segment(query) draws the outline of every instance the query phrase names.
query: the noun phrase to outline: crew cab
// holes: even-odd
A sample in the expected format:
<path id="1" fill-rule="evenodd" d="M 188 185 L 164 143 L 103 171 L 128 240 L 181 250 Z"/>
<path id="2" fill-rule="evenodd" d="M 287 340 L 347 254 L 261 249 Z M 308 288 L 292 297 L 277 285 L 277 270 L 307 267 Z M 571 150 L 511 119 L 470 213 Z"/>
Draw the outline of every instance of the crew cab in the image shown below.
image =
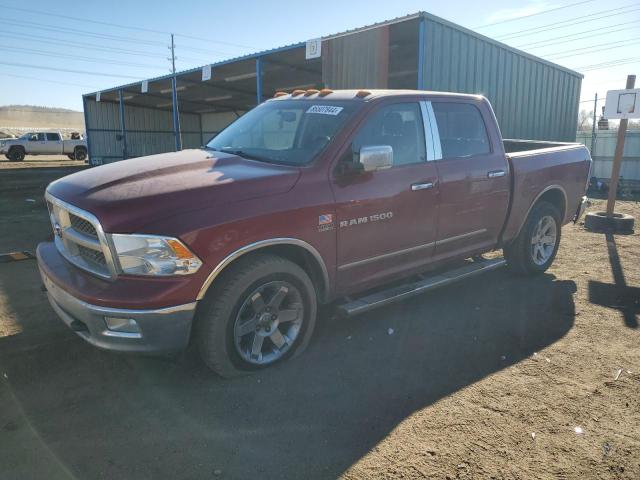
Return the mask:
<path id="1" fill-rule="evenodd" d="M 23 161 L 26 155 L 67 155 L 69 159 L 82 161 L 87 159 L 87 145 L 85 140 L 81 138 L 65 140 L 59 131 L 47 131 L 43 132 L 29 132 L 16 139 L 8 139 L 0 141 L 0 153 L 4 154 L 7 159 L 11 161 Z"/>
<path id="2" fill-rule="evenodd" d="M 483 96 L 419 91 L 312 90 L 278 94 L 236 120 L 203 148 L 134 159 L 79 172 L 49 184 L 46 194 L 55 240 L 38 245 L 38 265 L 53 309 L 76 333 L 95 346 L 115 351 L 157 353 L 181 350 L 192 340 L 197 343 L 205 363 L 222 376 L 234 376 L 263 368 L 300 353 L 309 342 L 316 322 L 318 304 L 334 303 L 343 314 L 355 314 L 507 264 L 517 274 L 538 274 L 550 268 L 560 243 L 561 227 L 582 214 L 591 158 L 582 144 L 503 140 L 490 103 Z M 501 248 L 505 258 L 486 258 L 481 255 Z"/>

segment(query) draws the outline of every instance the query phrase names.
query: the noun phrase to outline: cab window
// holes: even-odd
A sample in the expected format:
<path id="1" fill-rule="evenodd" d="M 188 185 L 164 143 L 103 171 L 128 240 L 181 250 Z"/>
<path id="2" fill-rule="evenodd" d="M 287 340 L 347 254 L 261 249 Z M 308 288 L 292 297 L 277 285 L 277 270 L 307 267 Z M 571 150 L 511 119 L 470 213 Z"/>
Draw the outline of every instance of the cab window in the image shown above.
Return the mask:
<path id="1" fill-rule="evenodd" d="M 443 158 L 463 158 L 490 153 L 490 145 L 484 121 L 480 112 L 476 106 L 468 103 L 440 102 L 432 102 L 439 133 Z"/>
<path id="2" fill-rule="evenodd" d="M 47 133 L 46 136 L 47 141 L 60 141 L 60 135 L 57 133 Z"/>
<path id="3" fill-rule="evenodd" d="M 426 161 L 424 131 L 419 103 L 399 103 L 380 108 L 364 124 L 354 138 L 352 144 L 353 153 L 357 156 L 362 146 L 376 146 L 387 145 L 393 148 L 393 165 L 398 166 Z"/>

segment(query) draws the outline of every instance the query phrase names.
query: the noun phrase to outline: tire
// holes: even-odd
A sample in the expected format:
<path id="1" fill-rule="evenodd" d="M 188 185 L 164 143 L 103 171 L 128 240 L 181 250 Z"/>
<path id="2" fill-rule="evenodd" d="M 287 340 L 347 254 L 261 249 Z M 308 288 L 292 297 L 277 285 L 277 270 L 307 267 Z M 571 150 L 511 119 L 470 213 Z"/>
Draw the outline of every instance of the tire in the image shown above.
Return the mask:
<path id="1" fill-rule="evenodd" d="M 540 274 L 546 271 L 554 261 L 561 240 L 561 216 L 559 210 L 551 203 L 543 201 L 535 205 L 529 214 L 519 234 L 514 241 L 504 247 L 504 255 L 511 270 L 520 275 L 529 275 Z"/>
<path id="2" fill-rule="evenodd" d="M 71 160 L 75 160 L 75 154 L 71 154 L 67 155 L 67 157 Z"/>
<path id="3" fill-rule="evenodd" d="M 75 160 L 82 161 L 86 160 L 87 156 L 87 150 L 83 147 L 76 147 L 74 150 L 74 156 Z"/>
<path id="4" fill-rule="evenodd" d="M 195 320 L 195 339 L 204 363 L 220 376 L 227 378 L 249 374 L 300 354 L 308 345 L 315 326 L 317 311 L 316 291 L 308 275 L 295 263 L 277 256 L 265 254 L 255 254 L 245 259 L 241 258 L 217 279 L 199 308 Z M 276 294 L 282 297 L 278 303 Z M 285 311 L 288 319 L 281 322 L 285 317 Z"/>
<path id="5" fill-rule="evenodd" d="M 24 160 L 25 156 L 25 151 L 23 147 L 12 147 L 9 151 L 8 155 L 10 160 L 11 161 L 16 162 L 20 162 Z"/>
<path id="6" fill-rule="evenodd" d="M 612 217 L 607 217 L 606 212 L 590 212 L 585 215 L 585 220 L 584 225 L 586 229 L 596 232 L 627 233 L 633 232 L 635 220 L 633 216 L 625 214 L 614 213 Z"/>

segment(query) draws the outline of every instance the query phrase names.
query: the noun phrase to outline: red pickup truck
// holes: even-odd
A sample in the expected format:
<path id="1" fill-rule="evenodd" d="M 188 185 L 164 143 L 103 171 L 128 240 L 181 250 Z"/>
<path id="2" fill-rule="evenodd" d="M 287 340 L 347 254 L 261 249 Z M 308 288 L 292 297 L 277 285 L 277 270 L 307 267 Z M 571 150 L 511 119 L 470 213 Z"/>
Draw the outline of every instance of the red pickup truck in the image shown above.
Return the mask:
<path id="1" fill-rule="evenodd" d="M 80 172 L 51 183 L 45 193 L 54 232 L 53 241 L 39 244 L 37 255 L 41 275 L 54 311 L 79 335 L 98 348 L 130 352 L 168 352 L 182 349 L 194 338 L 207 365 L 225 377 L 263 368 L 302 352 L 314 330 L 318 304 L 335 303 L 344 314 L 354 314 L 508 264 L 517 274 L 543 273 L 555 259 L 563 225 L 582 215 L 591 158 L 581 144 L 502 140 L 492 108 L 483 96 L 417 91 L 352 91 L 310 90 L 278 95 L 245 114 L 210 141 L 207 147 L 128 160 Z M 482 253 L 502 248 L 505 258 L 485 259 Z"/>

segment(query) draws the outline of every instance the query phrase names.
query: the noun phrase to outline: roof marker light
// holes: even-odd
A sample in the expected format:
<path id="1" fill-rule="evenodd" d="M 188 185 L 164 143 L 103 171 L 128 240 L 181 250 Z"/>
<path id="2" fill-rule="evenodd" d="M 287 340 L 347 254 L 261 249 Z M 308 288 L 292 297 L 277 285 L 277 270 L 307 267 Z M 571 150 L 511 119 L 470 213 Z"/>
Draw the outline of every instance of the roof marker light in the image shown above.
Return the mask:
<path id="1" fill-rule="evenodd" d="M 277 98 L 279 97 L 288 95 L 288 93 L 283 91 L 279 91 L 274 94 L 273 98 Z"/>
<path id="2" fill-rule="evenodd" d="M 371 94 L 371 92 L 366 90 L 360 90 L 356 93 L 356 97 L 361 98 L 363 98 Z"/>
<path id="3" fill-rule="evenodd" d="M 333 91 L 333 90 L 325 88 L 323 89 L 321 89 L 319 93 L 319 96 L 322 97 L 326 96 L 334 92 Z"/>
<path id="4" fill-rule="evenodd" d="M 293 91 L 291 95 L 293 97 L 295 97 L 305 93 L 305 90 L 301 90 L 297 89 Z"/>
<path id="5" fill-rule="evenodd" d="M 319 90 L 315 89 L 309 89 L 305 92 L 304 96 L 310 96 L 319 93 Z"/>

